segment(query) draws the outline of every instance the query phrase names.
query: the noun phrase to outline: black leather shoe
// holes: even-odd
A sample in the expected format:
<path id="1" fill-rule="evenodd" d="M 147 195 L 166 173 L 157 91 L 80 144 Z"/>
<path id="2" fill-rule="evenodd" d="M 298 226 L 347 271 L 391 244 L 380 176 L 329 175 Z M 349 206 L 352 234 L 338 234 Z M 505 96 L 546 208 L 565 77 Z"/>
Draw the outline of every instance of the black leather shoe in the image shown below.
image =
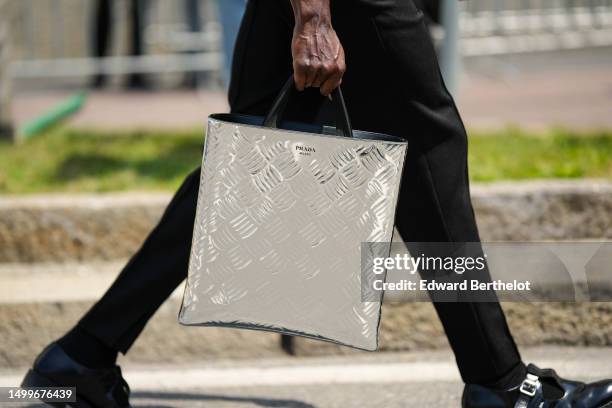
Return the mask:
<path id="1" fill-rule="evenodd" d="M 22 383 L 21 387 L 76 387 L 77 402 L 68 404 L 72 407 L 85 408 L 129 408 L 129 386 L 123 378 L 119 366 L 106 369 L 91 369 L 80 364 L 67 355 L 60 346 L 52 342 L 36 359 L 33 368 L 28 371 Z M 52 404 L 56 406 L 64 406 L 61 404 Z"/>
<path id="2" fill-rule="evenodd" d="M 540 369 L 531 363 L 527 368 L 527 376 L 520 386 L 509 390 L 496 390 L 473 384 L 465 385 L 462 401 L 462 407 L 467 408 L 612 408 L 612 380 L 605 380 L 587 384 L 580 382 L 562 379 L 551 369 Z"/>

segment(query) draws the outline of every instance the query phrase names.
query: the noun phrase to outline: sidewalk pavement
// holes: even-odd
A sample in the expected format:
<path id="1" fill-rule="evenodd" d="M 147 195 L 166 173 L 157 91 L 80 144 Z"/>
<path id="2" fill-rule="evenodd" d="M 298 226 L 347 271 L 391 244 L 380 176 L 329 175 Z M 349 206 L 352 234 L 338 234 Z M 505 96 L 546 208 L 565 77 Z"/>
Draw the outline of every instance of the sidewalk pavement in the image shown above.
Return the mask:
<path id="1" fill-rule="evenodd" d="M 291 407 L 295 408 L 354 407 L 419 407 L 426 408 L 459 407 L 462 385 L 451 353 L 446 351 L 411 353 L 370 353 L 358 355 L 317 358 L 302 358 L 288 357 L 251 360 L 192 363 L 188 365 L 143 365 L 124 364 L 124 374 L 132 389 L 132 402 L 135 407 L 153 406 L 158 407 Z M 525 361 L 532 361 L 543 367 L 554 367 L 560 375 L 587 381 L 612 377 L 612 348 L 576 348 L 545 347 L 523 350 Z M 16 386 L 26 368 L 0 372 L 0 386 Z"/>
<path id="2" fill-rule="evenodd" d="M 558 52 L 547 52 L 471 58 L 465 58 L 462 80 L 459 93 L 456 98 L 465 123 L 470 128 L 483 129 L 503 127 L 509 125 L 519 125 L 523 128 L 539 130 L 555 126 L 579 129 L 612 128 L 612 116 L 610 112 L 612 105 L 612 47 Z M 227 101 L 225 92 L 218 90 L 199 93 L 192 91 L 126 92 L 115 91 L 91 92 L 83 109 L 67 121 L 70 125 L 80 127 L 110 129 L 153 129 L 202 128 L 209 113 L 227 111 Z M 68 91 L 43 91 L 26 87 L 20 92 L 16 92 L 13 108 L 13 116 L 17 126 L 39 115 L 70 95 Z M 46 88 L 58 85 L 46 84 Z"/>

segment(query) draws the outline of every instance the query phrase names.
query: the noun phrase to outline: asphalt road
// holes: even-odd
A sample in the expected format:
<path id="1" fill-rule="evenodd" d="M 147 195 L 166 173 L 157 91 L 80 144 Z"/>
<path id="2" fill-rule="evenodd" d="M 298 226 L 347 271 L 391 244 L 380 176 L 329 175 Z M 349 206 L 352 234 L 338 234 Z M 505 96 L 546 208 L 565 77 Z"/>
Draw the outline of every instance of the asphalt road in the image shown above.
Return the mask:
<path id="1" fill-rule="evenodd" d="M 243 361 L 220 361 L 186 365 L 152 366 L 124 365 L 124 373 L 133 390 L 132 403 L 135 407 L 196 407 L 227 408 L 281 407 L 296 408 L 396 407 L 445 408 L 459 407 L 462 385 L 451 355 L 448 351 L 414 353 L 373 353 L 357 356 L 264 359 Z M 533 361 L 543 367 L 554 367 L 562 376 L 586 380 L 612 377 L 612 348 L 574 348 L 547 347 L 523 350 L 525 361 Z M 25 369 L 0 372 L 0 386 L 16 386 Z"/>

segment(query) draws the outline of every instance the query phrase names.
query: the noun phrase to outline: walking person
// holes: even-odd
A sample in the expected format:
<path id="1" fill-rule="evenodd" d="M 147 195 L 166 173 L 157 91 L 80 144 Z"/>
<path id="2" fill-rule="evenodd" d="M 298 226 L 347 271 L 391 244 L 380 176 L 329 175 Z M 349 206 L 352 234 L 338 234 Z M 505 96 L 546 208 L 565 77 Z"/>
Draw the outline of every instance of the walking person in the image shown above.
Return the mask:
<path id="1" fill-rule="evenodd" d="M 467 167 L 467 136 L 457 109 L 441 78 L 433 46 L 421 12 L 411 0 L 356 0 L 351 2 L 324 0 L 249 0 L 235 49 L 229 97 L 231 112 L 264 116 L 281 87 L 293 71 L 296 88 L 305 93 L 299 102 L 288 108 L 288 119 L 310 121 L 317 115 L 312 106 L 341 83 L 351 118 L 356 128 L 403 137 L 410 141 L 395 223 L 403 239 L 410 242 L 479 242 L 479 237 L 470 198 Z M 53 384 L 76 387 L 80 399 L 95 407 L 128 407 L 129 389 L 115 363 L 118 352 L 126 353 L 156 310 L 186 277 L 199 183 L 199 168 L 188 176 L 172 200 L 158 224 L 106 293 L 70 332 L 47 347 L 39 356 L 23 382 L 29 386 Z M 498 302 L 466 303 L 436 303 L 435 307 L 455 356 L 465 387 L 462 406 L 471 408 L 536 407 L 566 407 L 601 408 L 612 402 L 612 380 L 586 384 L 561 379 L 552 371 L 524 365 L 509 329 L 503 312 Z"/>
<path id="2" fill-rule="evenodd" d="M 219 21 L 221 25 L 222 33 L 222 47 L 224 64 L 223 71 L 223 82 L 226 89 L 231 76 L 231 68 L 233 52 L 240 25 L 246 6 L 246 0 L 218 0 L 217 3 L 219 15 Z M 200 0 L 183 0 L 184 12 L 189 32 L 194 33 L 200 33 L 202 30 L 200 7 Z M 186 84 L 192 87 L 197 87 L 201 73 L 197 72 L 188 73 Z"/>
<path id="3" fill-rule="evenodd" d="M 107 57 L 110 52 L 114 24 L 114 0 L 97 0 L 94 8 L 95 12 L 93 23 L 92 38 L 92 55 L 97 58 Z M 129 0 L 129 25 L 130 29 L 129 46 L 129 56 L 141 56 L 144 54 L 143 35 L 145 17 L 148 0 Z M 127 86 L 130 89 L 140 89 L 147 88 L 148 84 L 142 73 L 134 72 L 129 75 Z M 99 74 L 94 77 L 92 84 L 93 88 L 102 88 L 106 82 L 107 78 L 104 74 Z"/>

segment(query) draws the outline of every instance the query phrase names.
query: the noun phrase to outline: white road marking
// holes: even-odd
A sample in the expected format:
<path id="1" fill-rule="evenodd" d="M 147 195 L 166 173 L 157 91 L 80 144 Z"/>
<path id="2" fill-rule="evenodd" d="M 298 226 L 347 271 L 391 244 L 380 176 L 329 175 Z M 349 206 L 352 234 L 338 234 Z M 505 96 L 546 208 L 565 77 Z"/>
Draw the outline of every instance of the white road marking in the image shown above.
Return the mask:
<path id="1" fill-rule="evenodd" d="M 2 285 L 0 285 L 0 304 L 59 302 L 92 301 L 100 298 L 115 279 L 125 264 L 125 260 L 116 261 L 84 263 L 78 262 L 52 263 L 35 263 L 31 264 L 17 263 L 0 263 L 0 275 L 2 279 Z M 181 298 L 184 290 L 182 283 L 172 294 L 172 298 Z"/>
<path id="2" fill-rule="evenodd" d="M 183 368 L 175 366 L 146 369 L 142 367 L 124 370 L 124 375 L 133 390 L 183 390 L 219 387 L 226 388 L 264 386 L 285 386 L 300 385 L 361 384 L 447 382 L 461 382 L 456 366 L 449 362 L 404 362 L 402 363 L 388 363 L 310 364 L 258 367 L 254 366 L 238 367 Z M 541 367 L 554 367 L 562 375 L 574 378 L 590 379 L 595 378 L 604 378 L 612 376 L 610 365 L 594 362 L 550 360 L 540 362 Z M 14 372 L 0 375 L 0 386 L 17 386 L 23 377 Z"/>

